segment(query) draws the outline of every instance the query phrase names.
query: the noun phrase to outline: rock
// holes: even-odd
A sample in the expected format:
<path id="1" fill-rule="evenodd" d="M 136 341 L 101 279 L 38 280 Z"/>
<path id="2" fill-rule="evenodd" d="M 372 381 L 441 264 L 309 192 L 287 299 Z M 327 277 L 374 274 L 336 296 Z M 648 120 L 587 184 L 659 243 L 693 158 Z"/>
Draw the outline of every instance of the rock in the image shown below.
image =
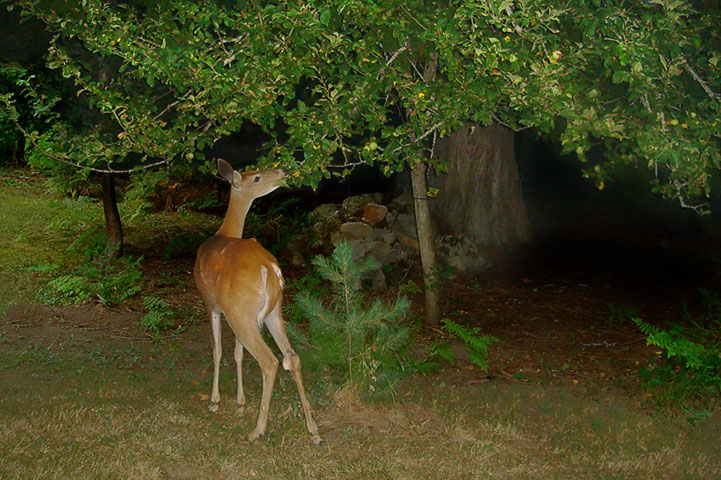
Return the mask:
<path id="1" fill-rule="evenodd" d="M 408 237 L 417 238 L 417 233 L 416 226 L 415 217 L 409 214 L 402 213 L 398 215 L 394 222 L 393 233 L 401 233 Z"/>
<path id="2" fill-rule="evenodd" d="M 389 206 L 380 204 L 381 194 L 372 193 L 347 198 L 340 207 L 333 204 L 324 204 L 317 207 L 313 213 L 315 238 L 321 242 L 327 253 L 336 245 L 344 240 L 350 243 L 354 260 L 359 261 L 371 256 L 379 263 L 379 269 L 369 274 L 365 280 L 371 282 L 376 289 L 385 286 L 385 276 L 381 268 L 417 256 L 419 251 L 414 213 L 411 194 L 406 194 L 393 200 Z M 294 264 L 301 259 L 291 255 L 287 255 Z M 471 260 L 461 256 L 457 260 L 462 263 Z M 363 222 L 356 220 L 362 215 Z"/>
<path id="3" fill-rule="evenodd" d="M 356 262 L 361 261 L 366 258 L 367 252 L 367 244 L 362 240 L 357 239 L 353 240 L 347 240 L 351 248 L 352 254 L 352 259 Z"/>
<path id="4" fill-rule="evenodd" d="M 399 243 L 412 248 L 417 253 L 419 250 L 415 221 L 414 217 L 406 213 L 402 213 L 397 216 L 392 226 L 392 230 Z"/>
<path id="5" fill-rule="evenodd" d="M 393 249 L 389 245 L 381 241 L 373 241 L 369 246 L 368 251 L 369 255 L 373 256 L 378 262 L 382 266 L 387 265 L 392 262 L 391 257 L 392 259 Z"/>
<path id="6" fill-rule="evenodd" d="M 340 243 L 344 240 L 348 240 L 347 239 L 340 231 L 335 231 L 330 234 L 330 243 L 334 246 L 338 245 Z"/>
<path id="7" fill-rule="evenodd" d="M 339 211 L 338 206 L 334 204 L 321 204 L 314 209 L 310 214 L 312 219 L 322 222 L 327 220 L 338 215 Z"/>
<path id="8" fill-rule="evenodd" d="M 346 222 L 340 226 L 340 233 L 346 238 L 350 240 L 368 240 L 372 241 L 375 237 L 373 228 L 365 222 Z"/>
<path id="9" fill-rule="evenodd" d="M 382 229 L 377 228 L 374 231 L 375 238 L 391 246 L 396 240 L 395 234 L 391 231 L 387 229 Z"/>
<path id="10" fill-rule="evenodd" d="M 335 215 L 315 223 L 312 227 L 314 234 L 314 239 L 325 248 L 329 248 L 335 241 L 333 237 L 335 234 L 339 235 L 339 229 L 341 225 L 341 221 L 338 215 Z"/>
<path id="11" fill-rule="evenodd" d="M 306 237 L 305 239 L 295 239 L 289 242 L 282 247 L 279 253 L 279 257 L 295 266 L 303 266 L 307 264 L 305 258 L 308 253 L 307 247 L 309 242 Z"/>
<path id="12" fill-rule="evenodd" d="M 305 266 L 306 262 L 304 256 L 298 251 L 293 251 L 291 257 L 290 261 L 292 265 L 297 266 Z"/>
<path id="13" fill-rule="evenodd" d="M 369 203 L 379 203 L 382 199 L 382 193 L 367 193 L 346 198 L 342 203 L 341 209 L 344 214 L 349 215 L 362 211 L 365 205 Z"/>
<path id="14" fill-rule="evenodd" d="M 464 236 L 460 235 L 448 235 L 436 239 L 434 243 L 437 252 L 440 258 L 458 273 L 466 273 L 477 272 L 488 266 L 488 262 L 478 247 L 471 240 Z"/>
<path id="15" fill-rule="evenodd" d="M 369 203 L 364 206 L 363 222 L 364 221 L 372 225 L 376 225 L 383 221 L 388 213 L 388 208 L 383 205 L 375 203 Z"/>
<path id="16" fill-rule="evenodd" d="M 369 244 L 368 249 L 368 254 L 374 257 L 378 261 L 381 266 L 384 266 L 396 263 L 407 258 L 407 253 L 405 250 L 398 248 L 394 248 L 382 241 L 377 240 Z"/>
<path id="17" fill-rule="evenodd" d="M 404 213 L 409 213 L 413 212 L 413 196 L 409 193 L 405 193 L 391 200 L 388 205 L 389 210 Z"/>
<path id="18" fill-rule="evenodd" d="M 395 233 L 397 239 L 400 244 L 409 248 L 410 248 L 414 255 L 417 255 L 419 252 L 419 245 L 417 239 L 404 234 L 400 232 Z"/>
<path id="19" fill-rule="evenodd" d="M 370 282 L 372 289 L 381 289 L 386 287 L 386 279 L 385 275 L 381 269 L 375 269 L 367 274 L 365 280 Z"/>
<path id="20" fill-rule="evenodd" d="M 387 226 L 390 230 L 394 230 L 395 221 L 399 214 L 398 212 L 393 210 L 390 210 L 385 219 L 385 222 Z"/>

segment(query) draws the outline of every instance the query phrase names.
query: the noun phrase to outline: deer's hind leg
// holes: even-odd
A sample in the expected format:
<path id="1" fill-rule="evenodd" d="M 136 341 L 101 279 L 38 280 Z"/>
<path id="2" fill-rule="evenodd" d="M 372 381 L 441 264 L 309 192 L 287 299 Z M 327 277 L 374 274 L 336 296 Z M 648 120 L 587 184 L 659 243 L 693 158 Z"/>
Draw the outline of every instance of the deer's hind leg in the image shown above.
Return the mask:
<path id="1" fill-rule="evenodd" d="M 269 407 L 279 362 L 262 337 L 254 315 L 240 314 L 236 317 L 230 315 L 226 317 L 234 332 L 237 340 L 258 362 L 263 374 L 263 388 L 261 401 L 255 429 L 248 436 L 248 440 L 252 442 L 265 434 L 266 430 Z"/>
<path id="2" fill-rule="evenodd" d="M 308 431 L 314 444 L 320 444 L 322 440 L 318 433 L 317 426 L 313 418 L 311 408 L 306 396 L 301 373 L 301 364 L 300 359 L 296 353 L 292 348 L 286 334 L 285 325 L 282 319 L 280 311 L 280 301 L 264 321 L 266 325 L 283 355 L 283 360 L 282 364 L 284 369 L 290 372 L 296 384 L 299 394 L 303 411 L 305 416 Z"/>

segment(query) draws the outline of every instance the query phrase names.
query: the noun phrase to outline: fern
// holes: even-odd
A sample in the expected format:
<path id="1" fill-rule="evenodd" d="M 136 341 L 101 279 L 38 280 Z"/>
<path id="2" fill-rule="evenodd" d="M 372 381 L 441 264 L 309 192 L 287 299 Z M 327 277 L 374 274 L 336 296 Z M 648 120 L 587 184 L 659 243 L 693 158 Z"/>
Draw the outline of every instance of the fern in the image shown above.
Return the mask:
<path id="1" fill-rule="evenodd" d="M 451 366 L 455 366 L 456 359 L 449 342 L 441 340 L 434 340 L 429 346 L 429 353 L 426 358 L 416 362 L 411 366 L 420 373 L 428 373 L 439 370 L 442 368 L 438 360 L 442 359 L 448 362 Z"/>
<path id="2" fill-rule="evenodd" d="M 58 276 L 47 283 L 53 294 L 48 299 L 50 304 L 59 303 L 81 303 L 90 299 L 91 293 L 88 287 L 88 281 L 86 277 L 72 274 Z"/>
<path id="3" fill-rule="evenodd" d="M 499 338 L 489 335 L 480 336 L 481 328 L 477 327 L 470 328 L 464 327 L 447 318 L 443 318 L 442 321 L 444 329 L 451 333 L 464 342 L 468 350 L 469 360 L 484 371 L 488 370 L 487 360 L 489 349 L 492 344 L 499 342 Z"/>
<path id="4" fill-rule="evenodd" d="M 72 304 L 83 303 L 95 299 L 107 305 L 118 305 L 141 291 L 142 272 L 140 269 L 141 257 L 135 259 L 127 258 L 110 260 L 102 257 L 101 258 L 83 263 L 70 273 L 60 275 L 50 280 L 47 284 L 48 288 L 41 292 L 42 300 L 50 304 Z"/>
<path id="5" fill-rule="evenodd" d="M 666 386 L 669 391 L 669 398 L 678 403 L 690 397 L 708 394 L 721 394 L 721 349 L 717 341 L 708 334 L 699 334 L 699 343 L 690 339 L 690 333 L 679 325 L 674 325 L 668 330 L 663 330 L 636 317 L 631 319 L 646 337 L 646 345 L 653 345 L 664 350 L 670 363 L 656 368 L 642 369 L 639 373 L 644 378 L 646 387 Z"/>
<path id="6" fill-rule="evenodd" d="M 148 313 L 141 318 L 139 324 L 153 333 L 159 335 L 161 331 L 173 327 L 173 322 L 169 319 L 175 315 L 175 311 L 171 309 L 170 305 L 159 297 L 153 296 L 143 296 L 142 299 L 143 304 Z"/>
<path id="7" fill-rule="evenodd" d="M 667 358 L 678 357 L 682 362 L 686 368 L 695 370 L 709 368 L 714 368 L 719 366 L 719 355 L 721 352 L 718 347 L 710 348 L 698 343 L 691 341 L 683 336 L 683 329 L 676 326 L 673 330 L 665 331 L 653 325 L 646 323 L 637 317 L 632 319 L 633 321 L 647 338 L 646 345 L 654 345 L 666 351 Z"/>

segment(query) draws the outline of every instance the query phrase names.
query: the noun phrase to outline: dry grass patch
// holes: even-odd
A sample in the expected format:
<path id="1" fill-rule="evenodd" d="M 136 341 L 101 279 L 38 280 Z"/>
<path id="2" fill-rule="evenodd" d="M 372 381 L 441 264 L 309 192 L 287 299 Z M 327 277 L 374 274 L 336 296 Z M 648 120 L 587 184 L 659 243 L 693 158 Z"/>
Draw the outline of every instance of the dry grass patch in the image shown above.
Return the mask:
<path id="1" fill-rule="evenodd" d="M 527 479 L 626 478 L 708 479 L 721 477 L 717 415 L 690 428 L 683 416 L 666 416 L 646 411 L 620 396 L 559 387 L 488 383 L 477 386 L 436 385 L 419 378 L 408 383 L 395 405 L 391 403 L 367 404 L 341 391 L 326 408 L 315 408 L 324 444 L 315 448 L 308 439 L 292 380 L 281 374 L 271 408 L 268 436 L 261 442 L 249 444 L 243 438 L 254 422 L 260 390 L 257 366 L 247 361 L 246 381 L 249 404 L 241 418 L 235 415 L 233 405 L 234 379 L 227 364 L 221 377 L 223 400 L 219 413 L 209 414 L 205 397 L 210 375 L 199 363 L 165 371 L 156 365 L 139 378 L 129 371 L 89 366 L 72 369 L 83 355 L 69 348 L 57 355 L 53 363 L 34 362 L 4 368 L 0 388 L 0 408 L 4 420 L 0 426 L 0 478 L 84 479 L 107 478 L 179 479 L 359 479 L 474 478 Z"/>

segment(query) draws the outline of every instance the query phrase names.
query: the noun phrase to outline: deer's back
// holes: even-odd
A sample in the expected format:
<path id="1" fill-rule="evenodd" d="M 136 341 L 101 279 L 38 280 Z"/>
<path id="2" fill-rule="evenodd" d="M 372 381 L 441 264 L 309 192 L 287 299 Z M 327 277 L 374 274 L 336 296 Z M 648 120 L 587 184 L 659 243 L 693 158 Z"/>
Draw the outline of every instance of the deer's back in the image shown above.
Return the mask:
<path id="1" fill-rule="evenodd" d="M 227 311 L 227 306 L 235 306 L 243 302 L 246 309 L 251 306 L 247 302 L 274 305 L 281 300 L 284 283 L 277 259 L 254 239 L 243 239 L 216 235 L 204 242 L 198 250 L 194 271 L 195 282 L 208 308 L 220 307 L 223 311 Z"/>

